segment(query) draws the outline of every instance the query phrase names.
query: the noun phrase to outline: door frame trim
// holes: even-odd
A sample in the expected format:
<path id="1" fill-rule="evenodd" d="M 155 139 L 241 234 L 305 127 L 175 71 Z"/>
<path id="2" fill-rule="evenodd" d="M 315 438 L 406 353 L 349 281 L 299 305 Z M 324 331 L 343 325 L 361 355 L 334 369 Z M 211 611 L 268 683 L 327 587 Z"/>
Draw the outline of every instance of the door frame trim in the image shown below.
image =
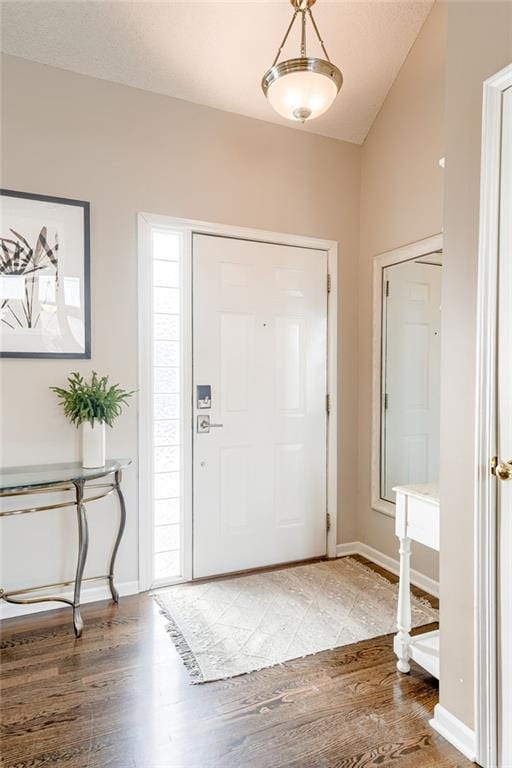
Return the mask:
<path id="1" fill-rule="evenodd" d="M 337 483 L 338 435 L 338 373 L 337 369 L 339 292 L 338 287 L 338 242 L 330 240 L 235 226 L 140 212 L 138 216 L 138 269 L 139 359 L 139 575 L 140 592 L 151 588 L 152 556 L 152 516 L 140 512 L 152 508 L 151 479 L 152 466 L 151 449 L 151 437 L 147 426 L 151 415 L 151 361 L 145 342 L 150 332 L 148 325 L 149 310 L 151 306 L 151 288 L 147 269 L 149 234 L 152 227 L 166 228 L 183 233 L 185 248 L 185 282 L 191 298 L 192 234 L 207 234 L 325 251 L 327 255 L 327 267 L 330 278 L 330 290 L 327 294 L 327 384 L 330 401 L 330 410 L 327 421 L 327 512 L 330 516 L 330 529 L 327 535 L 327 557 L 336 558 L 337 537 L 338 487 Z M 184 556 L 183 581 L 192 579 L 192 471 L 189 477 L 185 477 L 185 498 L 183 552 Z M 192 344 L 191 305 L 183 309 L 191 316 L 183 331 L 182 346 L 191 350 Z M 192 359 L 191 355 L 182 361 L 191 389 Z M 192 425 L 191 410 L 184 415 Z"/>
<path id="2" fill-rule="evenodd" d="M 478 763 L 486 768 L 497 766 L 498 756 L 498 701 L 499 691 L 497 646 L 498 640 L 497 617 L 498 612 L 497 563 L 496 479 L 490 473 L 490 460 L 497 452 L 496 420 L 497 414 L 496 386 L 497 364 L 497 331 L 499 240 L 500 169 L 503 92 L 512 86 L 512 64 L 485 81 L 483 85 L 483 105 L 481 163 L 479 258 L 478 263 L 476 399 L 475 512 L 475 709 L 476 753 Z"/>

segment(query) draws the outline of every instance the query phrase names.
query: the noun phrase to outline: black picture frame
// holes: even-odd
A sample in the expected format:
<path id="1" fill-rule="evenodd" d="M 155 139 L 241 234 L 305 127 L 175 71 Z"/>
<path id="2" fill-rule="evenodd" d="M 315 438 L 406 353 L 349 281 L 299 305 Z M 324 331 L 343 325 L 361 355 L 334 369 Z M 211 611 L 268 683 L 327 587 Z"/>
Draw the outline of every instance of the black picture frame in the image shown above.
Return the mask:
<path id="1" fill-rule="evenodd" d="M 7 351 L 0 349 L 0 358 L 71 359 L 91 359 L 91 269 L 90 246 L 90 202 L 62 197 L 16 191 L 2 188 L 0 192 L 0 197 L 9 197 L 49 203 L 62 206 L 72 206 L 82 209 L 83 219 L 83 310 L 84 340 L 82 352 L 75 351 L 69 352 Z M 0 237 L 5 236 L 0 232 Z"/>

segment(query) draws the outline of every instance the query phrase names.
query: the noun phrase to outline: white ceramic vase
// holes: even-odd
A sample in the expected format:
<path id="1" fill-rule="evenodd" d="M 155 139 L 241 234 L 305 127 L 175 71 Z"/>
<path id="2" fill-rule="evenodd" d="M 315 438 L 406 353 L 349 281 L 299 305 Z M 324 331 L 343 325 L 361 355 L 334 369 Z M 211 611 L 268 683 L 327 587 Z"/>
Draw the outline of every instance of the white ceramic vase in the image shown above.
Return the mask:
<path id="1" fill-rule="evenodd" d="M 105 466 L 105 446 L 106 442 L 105 435 L 105 423 L 94 420 L 92 427 L 89 421 L 82 423 L 82 466 L 85 468 L 99 468 Z"/>

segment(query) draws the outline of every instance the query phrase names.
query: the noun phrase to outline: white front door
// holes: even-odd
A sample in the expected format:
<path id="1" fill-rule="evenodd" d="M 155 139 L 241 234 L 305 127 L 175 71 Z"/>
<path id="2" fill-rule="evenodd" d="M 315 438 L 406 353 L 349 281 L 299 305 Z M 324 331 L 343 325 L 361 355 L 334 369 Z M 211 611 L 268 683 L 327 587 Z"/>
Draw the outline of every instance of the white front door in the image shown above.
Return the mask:
<path id="1" fill-rule="evenodd" d="M 512 245 L 512 88 L 508 88 L 503 97 L 501 168 L 499 256 L 498 339 L 498 455 L 501 461 L 512 462 Z M 499 698 L 498 705 L 500 720 L 498 747 L 500 757 L 499 764 L 502 768 L 512 767 L 512 542 L 512 480 L 498 484 L 498 574 L 498 636 Z"/>
<path id="2" fill-rule="evenodd" d="M 388 266 L 384 272 L 385 307 L 384 362 L 385 396 L 383 406 L 382 486 L 384 499 L 395 501 L 392 488 L 397 485 L 434 482 L 439 482 L 440 369 L 441 265 L 412 260 Z"/>
<path id="3" fill-rule="evenodd" d="M 327 255 L 324 251 L 208 235 L 193 234 L 193 398 L 194 428 L 193 486 L 193 574 L 195 578 L 320 556 L 326 554 L 327 320 Z"/>

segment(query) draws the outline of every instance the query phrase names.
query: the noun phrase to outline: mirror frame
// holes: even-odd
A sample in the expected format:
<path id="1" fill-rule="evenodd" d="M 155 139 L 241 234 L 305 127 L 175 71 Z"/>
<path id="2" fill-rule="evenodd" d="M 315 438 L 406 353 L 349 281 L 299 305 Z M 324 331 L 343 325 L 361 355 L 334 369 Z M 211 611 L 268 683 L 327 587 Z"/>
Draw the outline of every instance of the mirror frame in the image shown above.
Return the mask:
<path id="1" fill-rule="evenodd" d="M 443 249 L 443 235 L 441 233 L 375 256 L 373 262 L 373 342 L 372 365 L 372 424 L 371 447 L 371 509 L 383 513 L 391 517 L 395 517 L 395 503 L 381 497 L 381 456 L 382 434 L 382 373 L 383 359 L 382 355 L 383 343 L 382 337 L 383 321 L 383 271 L 386 267 L 419 258 L 439 251 Z"/>

